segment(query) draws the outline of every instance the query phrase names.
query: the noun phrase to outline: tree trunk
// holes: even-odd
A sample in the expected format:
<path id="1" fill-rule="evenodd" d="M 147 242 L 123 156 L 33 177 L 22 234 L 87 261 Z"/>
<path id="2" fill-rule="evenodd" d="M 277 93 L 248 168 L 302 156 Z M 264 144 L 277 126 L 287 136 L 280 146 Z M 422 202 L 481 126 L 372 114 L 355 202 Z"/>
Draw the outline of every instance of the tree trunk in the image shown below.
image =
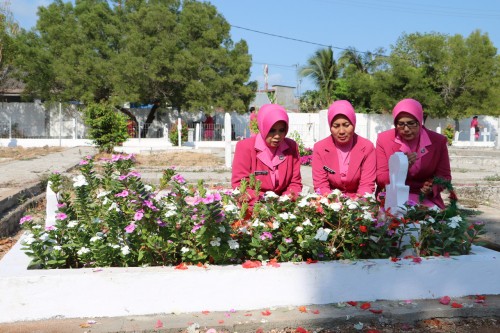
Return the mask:
<path id="1" fill-rule="evenodd" d="M 145 138 L 146 137 L 150 126 L 155 118 L 155 116 L 156 112 L 160 105 L 160 103 L 159 101 L 155 101 L 152 108 L 151 109 L 142 128 L 141 133 L 141 138 Z"/>

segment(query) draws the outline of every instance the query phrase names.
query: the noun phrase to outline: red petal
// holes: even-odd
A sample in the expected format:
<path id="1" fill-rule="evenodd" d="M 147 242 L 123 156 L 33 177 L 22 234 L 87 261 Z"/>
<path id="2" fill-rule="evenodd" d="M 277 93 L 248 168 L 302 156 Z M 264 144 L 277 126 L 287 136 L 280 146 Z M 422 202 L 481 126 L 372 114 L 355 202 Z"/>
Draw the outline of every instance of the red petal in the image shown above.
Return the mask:
<path id="1" fill-rule="evenodd" d="M 352 306 L 357 306 L 357 302 L 353 301 L 349 301 L 346 303 Z"/>
<path id="2" fill-rule="evenodd" d="M 463 306 L 463 305 L 455 302 L 450 305 L 454 308 L 462 308 Z"/>
<path id="3" fill-rule="evenodd" d="M 369 329 L 364 332 L 368 333 L 380 333 L 380 331 L 376 329 Z"/>
<path id="4" fill-rule="evenodd" d="M 314 314 L 319 314 L 320 312 L 320 311 L 316 309 L 317 310 L 314 310 L 310 311 Z"/>
<path id="5" fill-rule="evenodd" d="M 384 310 L 378 309 L 369 309 L 369 311 L 375 314 L 381 314 L 383 311 Z"/>
<path id="6" fill-rule="evenodd" d="M 244 314 L 244 316 L 252 316 L 252 314 L 251 313 L 248 313 Z"/>
<path id="7" fill-rule="evenodd" d="M 261 311 L 262 315 L 267 316 L 271 315 L 271 312 L 268 310 L 262 312 Z"/>
<path id="8" fill-rule="evenodd" d="M 305 329 L 301 327 L 296 327 L 298 328 L 294 331 L 297 333 L 307 333 L 309 332 Z"/>
<path id="9" fill-rule="evenodd" d="M 219 324 L 223 324 L 224 322 L 224 320 L 219 320 L 218 322 Z"/>
<path id="10" fill-rule="evenodd" d="M 186 264 L 184 263 L 180 263 L 179 265 L 175 266 L 174 270 L 175 269 L 182 270 L 187 270 L 188 268 Z"/>
<path id="11" fill-rule="evenodd" d="M 203 310 L 205 311 L 202 311 L 202 314 L 206 315 L 210 313 L 211 312 L 207 310 Z"/>
<path id="12" fill-rule="evenodd" d="M 271 259 L 267 264 L 267 266 L 271 266 L 277 268 L 281 266 L 279 265 L 281 264 L 277 263 L 277 259 L 273 258 L 275 259 Z"/>
<path id="13" fill-rule="evenodd" d="M 364 303 L 359 307 L 364 310 L 365 310 L 370 308 L 371 306 L 371 304 L 369 303 Z"/>
<path id="14" fill-rule="evenodd" d="M 318 260 L 314 260 L 310 258 L 308 258 L 306 262 L 308 264 L 313 264 L 318 262 Z"/>
<path id="15" fill-rule="evenodd" d="M 422 258 L 420 257 L 416 257 L 411 260 L 416 263 L 421 263 L 422 262 Z"/>
<path id="16" fill-rule="evenodd" d="M 161 320 L 157 320 L 157 322 L 155 326 L 155 328 L 162 328 L 163 326 L 163 324 Z"/>
<path id="17" fill-rule="evenodd" d="M 262 328 L 258 328 L 256 331 L 256 333 L 263 333 L 264 332 Z"/>
<path id="18" fill-rule="evenodd" d="M 262 265 L 260 261 L 258 261 L 246 260 L 242 265 L 243 268 L 254 268 L 261 267 Z"/>
<path id="19" fill-rule="evenodd" d="M 440 300 L 439 302 L 444 305 L 448 305 L 449 304 L 451 299 L 450 298 L 449 296 L 443 296 Z"/>

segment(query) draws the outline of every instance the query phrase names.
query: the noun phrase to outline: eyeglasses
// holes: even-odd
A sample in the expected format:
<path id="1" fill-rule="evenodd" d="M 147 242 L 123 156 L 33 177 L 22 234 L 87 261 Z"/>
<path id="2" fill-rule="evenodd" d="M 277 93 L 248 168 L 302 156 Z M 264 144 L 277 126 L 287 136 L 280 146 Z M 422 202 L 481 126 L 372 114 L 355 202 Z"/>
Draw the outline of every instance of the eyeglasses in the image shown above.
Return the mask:
<path id="1" fill-rule="evenodd" d="M 398 122 L 396 123 L 396 127 L 399 129 L 404 129 L 406 125 L 410 130 L 411 129 L 418 127 L 418 125 L 419 125 L 417 121 L 409 121 L 407 122 Z"/>

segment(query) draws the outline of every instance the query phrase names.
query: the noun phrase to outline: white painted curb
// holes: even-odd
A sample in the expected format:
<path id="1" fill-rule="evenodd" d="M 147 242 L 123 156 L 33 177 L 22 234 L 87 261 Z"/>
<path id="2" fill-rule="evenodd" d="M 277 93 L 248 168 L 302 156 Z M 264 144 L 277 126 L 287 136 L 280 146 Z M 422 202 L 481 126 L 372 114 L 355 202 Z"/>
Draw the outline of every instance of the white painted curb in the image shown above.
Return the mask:
<path id="1" fill-rule="evenodd" d="M 247 269 L 237 266 L 213 266 L 209 268 L 191 267 L 186 270 L 177 270 L 171 267 L 46 270 L 26 270 L 29 260 L 22 250 L 19 241 L 0 262 L 0 323 L 63 317 L 67 318 L 128 316 L 161 313 L 171 313 L 211 311 L 248 310 L 285 306 L 316 305 L 350 301 L 399 300 L 437 298 L 446 295 L 452 297 L 480 294 L 500 295 L 500 264 L 498 257 L 500 253 L 480 247 L 473 247 L 472 255 L 447 258 L 441 257 L 424 259 L 419 264 L 406 259 L 395 263 L 387 259 L 301 264 L 285 263 L 278 268 L 270 267 Z"/>

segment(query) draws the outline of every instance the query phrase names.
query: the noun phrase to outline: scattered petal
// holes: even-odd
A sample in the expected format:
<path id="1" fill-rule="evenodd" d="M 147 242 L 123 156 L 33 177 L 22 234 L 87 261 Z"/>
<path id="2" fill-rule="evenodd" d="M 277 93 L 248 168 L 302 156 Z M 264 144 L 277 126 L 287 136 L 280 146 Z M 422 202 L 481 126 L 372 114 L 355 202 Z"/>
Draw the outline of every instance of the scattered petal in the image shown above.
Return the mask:
<path id="1" fill-rule="evenodd" d="M 364 303 L 359 307 L 363 310 L 365 310 L 370 308 L 371 306 L 371 304 L 367 302 L 365 303 Z"/>
<path id="2" fill-rule="evenodd" d="M 219 324 L 223 324 L 224 322 L 224 320 L 219 320 L 218 322 Z"/>
<path id="3" fill-rule="evenodd" d="M 178 264 L 180 265 L 175 266 L 174 270 L 175 269 L 182 270 L 187 270 L 188 268 L 186 264 L 182 262 L 183 263 Z"/>
<path id="4" fill-rule="evenodd" d="M 229 312 L 232 313 L 236 313 L 236 310 L 234 309 L 230 309 Z"/>
<path id="5" fill-rule="evenodd" d="M 478 295 L 476 295 L 475 303 L 484 303 L 486 299 L 486 296 Z"/>
<path id="6" fill-rule="evenodd" d="M 381 309 L 369 309 L 369 311 L 375 314 L 380 314 L 384 311 Z"/>
<path id="7" fill-rule="evenodd" d="M 244 314 L 244 316 L 252 316 L 252 314 L 251 313 L 248 313 Z"/>
<path id="8" fill-rule="evenodd" d="M 91 325 L 98 323 L 94 320 L 88 320 L 87 323 Z"/>
<path id="9" fill-rule="evenodd" d="M 81 328 L 90 328 L 91 326 L 91 325 L 87 323 L 83 323 L 79 325 Z"/>
<path id="10" fill-rule="evenodd" d="M 314 314 L 319 314 L 320 312 L 320 311 L 316 309 L 317 310 L 314 310 L 310 311 Z"/>
<path id="11" fill-rule="evenodd" d="M 380 333 L 380 331 L 376 329 L 369 329 L 364 332 L 366 333 Z"/>
<path id="12" fill-rule="evenodd" d="M 272 267 L 279 268 L 280 266 L 280 264 L 278 263 L 276 258 L 271 259 L 269 262 L 268 262 L 266 266 L 270 266 Z"/>
<path id="13" fill-rule="evenodd" d="M 213 328 L 211 328 L 207 330 L 206 333 L 217 333 L 217 331 Z"/>
<path id="14" fill-rule="evenodd" d="M 422 258 L 420 257 L 415 257 L 411 260 L 416 263 L 420 263 L 422 262 Z"/>
<path id="15" fill-rule="evenodd" d="M 162 328 L 163 328 L 163 324 L 161 320 L 157 320 L 155 327 L 155 329 Z"/>
<path id="16" fill-rule="evenodd" d="M 246 260 L 242 265 L 243 268 L 257 268 L 262 266 L 262 263 L 259 261 Z"/>
<path id="17" fill-rule="evenodd" d="M 232 315 L 230 313 L 226 313 L 224 314 L 226 317 L 230 317 Z"/>
<path id="18" fill-rule="evenodd" d="M 201 314 L 207 315 L 211 312 L 207 310 L 205 310 L 201 312 L 203 313 Z"/>
<path id="19" fill-rule="evenodd" d="M 307 308 L 305 306 L 301 306 L 298 308 L 300 312 L 305 313 L 307 313 Z"/>
<path id="20" fill-rule="evenodd" d="M 352 306 L 357 306 L 358 303 L 354 301 L 349 301 L 346 303 Z"/>
<path id="21" fill-rule="evenodd" d="M 299 326 L 299 327 L 296 328 L 295 332 L 298 333 L 307 333 L 309 332 L 305 329 Z"/>
<path id="22" fill-rule="evenodd" d="M 271 312 L 268 310 L 260 312 L 263 314 L 261 315 L 267 316 L 271 315 Z"/>
<path id="23" fill-rule="evenodd" d="M 264 332 L 262 328 L 258 328 L 256 331 L 256 333 L 263 333 Z"/>
<path id="24" fill-rule="evenodd" d="M 443 296 L 440 300 L 439 302 L 444 305 L 448 305 L 449 304 L 451 299 L 450 298 L 449 296 Z"/>
<path id="25" fill-rule="evenodd" d="M 454 302 L 450 305 L 454 308 L 462 308 L 463 306 L 463 305 L 459 303 Z"/>
<path id="26" fill-rule="evenodd" d="M 313 264 L 318 262 L 318 260 L 313 260 L 315 259 L 308 258 L 306 262 L 308 264 Z"/>

